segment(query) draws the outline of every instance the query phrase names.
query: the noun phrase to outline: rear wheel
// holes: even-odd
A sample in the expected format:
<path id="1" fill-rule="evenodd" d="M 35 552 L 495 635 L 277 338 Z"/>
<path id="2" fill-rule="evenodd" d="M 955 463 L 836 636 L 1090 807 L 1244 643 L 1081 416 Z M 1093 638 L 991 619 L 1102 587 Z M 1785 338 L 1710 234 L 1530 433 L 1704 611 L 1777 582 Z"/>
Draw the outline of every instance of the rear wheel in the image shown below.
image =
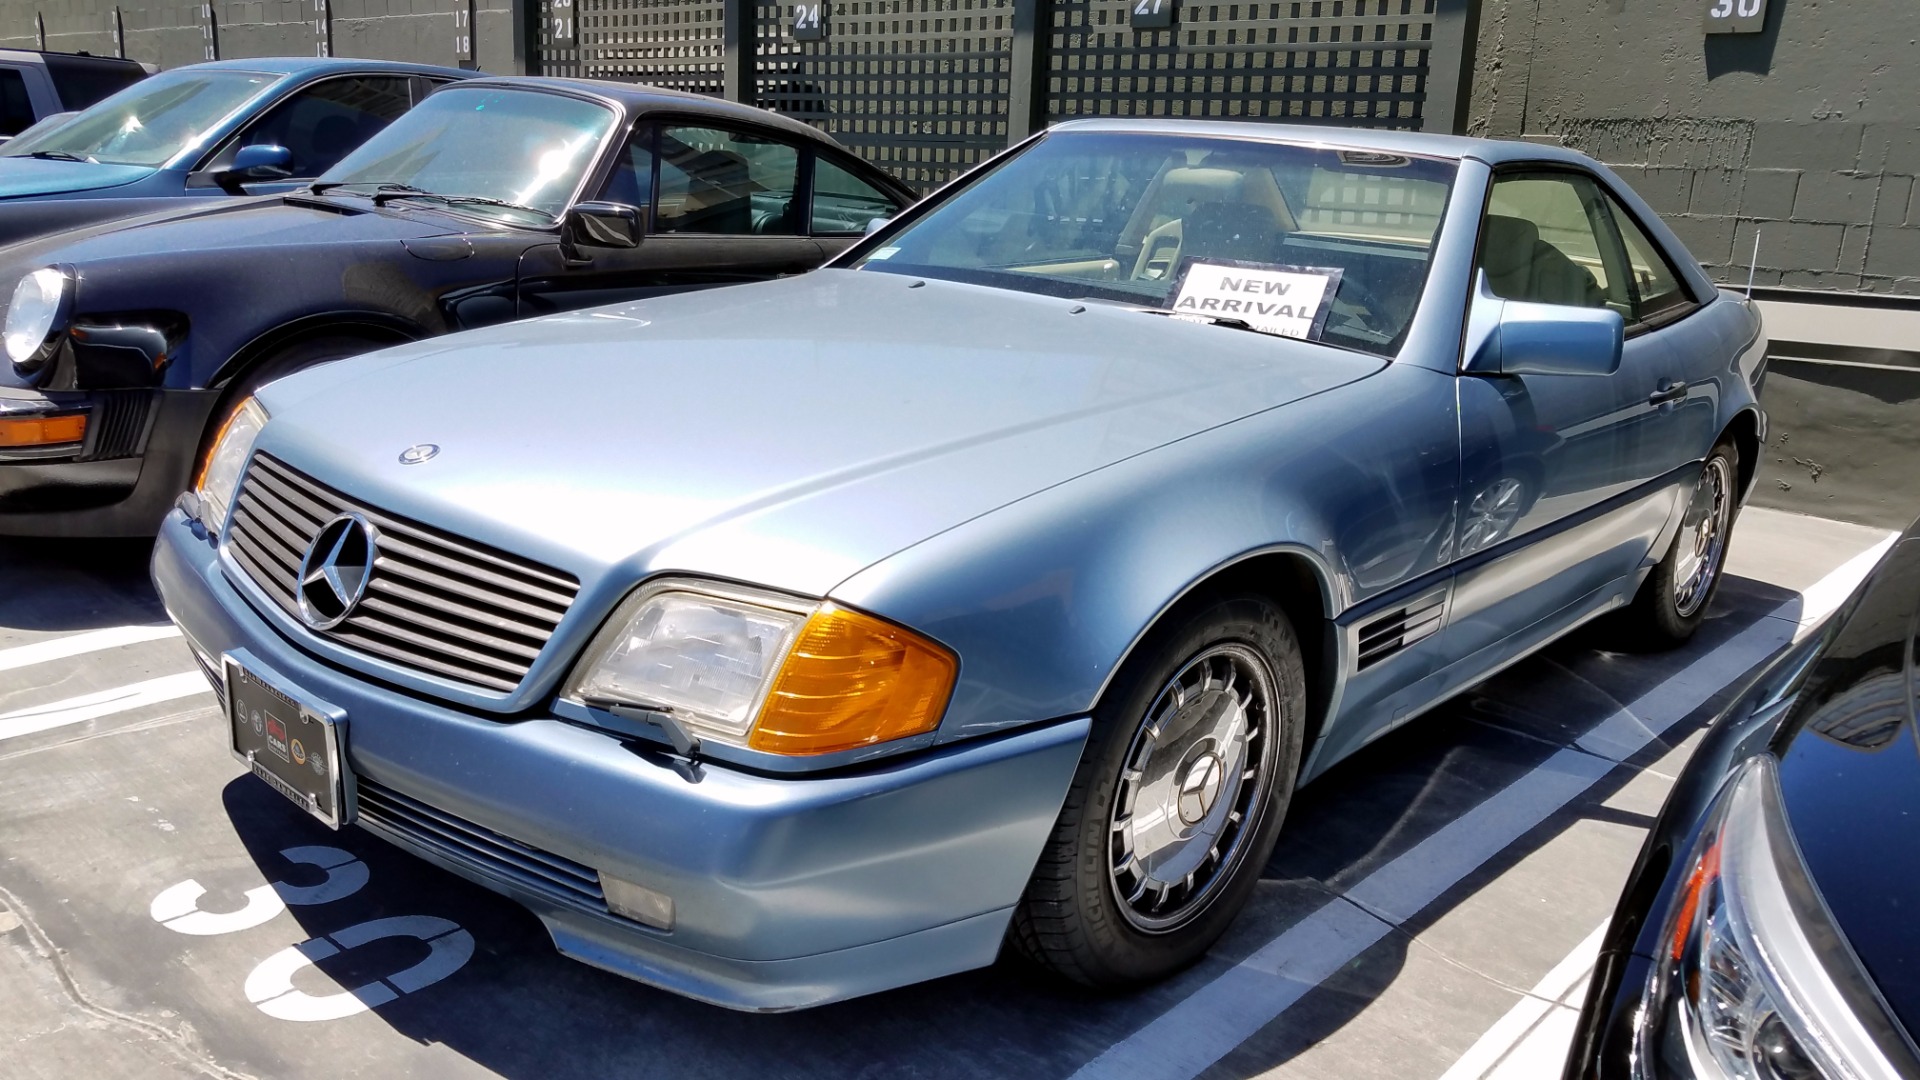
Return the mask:
<path id="1" fill-rule="evenodd" d="M 1049 842 L 1014 918 L 1011 937 L 1019 952 L 1067 979 L 1094 987 L 1120 987 L 1162 978 L 1198 960 L 1238 914 L 1271 854 L 1298 770 L 1304 730 L 1305 682 L 1299 642 L 1284 612 L 1267 598 L 1243 594 L 1205 602 L 1170 630 L 1147 642 L 1095 712 L 1093 733 Z"/>
<path id="2" fill-rule="evenodd" d="M 1622 647 L 1636 649 L 1673 648 L 1688 642 L 1703 621 L 1721 578 L 1738 500 L 1738 451 L 1730 441 L 1716 446 L 1706 460 L 1684 514 L 1681 527 L 1666 555 L 1648 576 L 1637 595 L 1616 624 L 1615 635 Z"/>

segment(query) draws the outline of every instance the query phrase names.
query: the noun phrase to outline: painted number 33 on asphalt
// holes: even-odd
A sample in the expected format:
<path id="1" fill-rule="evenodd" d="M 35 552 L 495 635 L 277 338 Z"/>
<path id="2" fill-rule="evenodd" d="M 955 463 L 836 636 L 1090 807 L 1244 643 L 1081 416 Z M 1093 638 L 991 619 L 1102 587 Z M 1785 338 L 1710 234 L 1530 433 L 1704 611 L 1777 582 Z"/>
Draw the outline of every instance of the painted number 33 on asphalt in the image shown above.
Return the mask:
<path id="1" fill-rule="evenodd" d="M 389 1002 L 451 976 L 471 958 L 475 947 L 472 936 L 457 924 L 442 918 L 414 915 L 369 920 L 286 947 L 256 965 L 243 984 L 247 998 L 267 1015 L 290 1021 L 317 1021 L 343 1018 Z M 198 904 L 206 890 L 193 878 L 177 883 L 158 894 L 150 904 L 150 917 L 173 931 L 192 936 L 224 935 L 259 927 L 285 911 L 288 906 L 317 906 L 349 897 L 369 883 L 369 867 L 349 852 L 324 845 L 285 848 L 280 854 L 290 862 L 321 868 L 327 879 L 315 886 L 295 886 L 277 882 L 247 890 L 241 909 L 222 913 L 203 911 Z M 310 994 L 294 987 L 293 978 L 302 969 L 359 946 L 400 937 L 427 943 L 428 957 L 403 970 L 352 989 L 333 994 Z"/>

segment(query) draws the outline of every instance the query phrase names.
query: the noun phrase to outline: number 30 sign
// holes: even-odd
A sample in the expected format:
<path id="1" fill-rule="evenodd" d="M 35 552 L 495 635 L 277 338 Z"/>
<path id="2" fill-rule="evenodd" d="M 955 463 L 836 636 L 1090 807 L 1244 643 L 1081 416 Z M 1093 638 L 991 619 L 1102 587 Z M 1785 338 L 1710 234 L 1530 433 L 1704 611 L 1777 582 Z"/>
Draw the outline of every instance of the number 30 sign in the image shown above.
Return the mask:
<path id="1" fill-rule="evenodd" d="M 1731 33 L 1750 33 L 1761 32 L 1764 27 L 1767 0 L 1704 0 L 1706 5 L 1705 30 L 1706 34 Z"/>

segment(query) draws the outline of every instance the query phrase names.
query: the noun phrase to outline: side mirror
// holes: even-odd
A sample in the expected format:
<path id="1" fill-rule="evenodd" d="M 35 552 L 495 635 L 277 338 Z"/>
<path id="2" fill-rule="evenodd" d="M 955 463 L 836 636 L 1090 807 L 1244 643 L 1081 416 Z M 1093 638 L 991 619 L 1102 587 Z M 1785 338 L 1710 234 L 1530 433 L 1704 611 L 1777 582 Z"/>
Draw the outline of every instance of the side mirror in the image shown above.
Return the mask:
<path id="1" fill-rule="evenodd" d="M 222 187 L 232 188 L 247 181 L 267 181 L 285 179 L 291 175 L 292 155 L 290 150 L 283 146 L 270 144 L 256 144 L 241 147 L 236 151 L 231 164 L 217 173 L 215 179 Z"/>
<path id="2" fill-rule="evenodd" d="M 1469 321 L 1465 373 L 1480 375 L 1611 375 L 1619 369 L 1624 341 L 1624 319 L 1612 309 L 1545 304 L 1501 299 L 1493 295 L 1481 273 Z"/>
<path id="3" fill-rule="evenodd" d="M 633 206 L 615 202 L 588 201 L 575 204 L 562 218 L 563 243 L 569 246 L 617 248 L 636 248 L 644 235 L 641 211 Z"/>
<path id="4" fill-rule="evenodd" d="M 892 219 L 891 217 L 874 217 L 865 225 L 864 234 L 870 235 L 878 231 L 890 223 Z"/>

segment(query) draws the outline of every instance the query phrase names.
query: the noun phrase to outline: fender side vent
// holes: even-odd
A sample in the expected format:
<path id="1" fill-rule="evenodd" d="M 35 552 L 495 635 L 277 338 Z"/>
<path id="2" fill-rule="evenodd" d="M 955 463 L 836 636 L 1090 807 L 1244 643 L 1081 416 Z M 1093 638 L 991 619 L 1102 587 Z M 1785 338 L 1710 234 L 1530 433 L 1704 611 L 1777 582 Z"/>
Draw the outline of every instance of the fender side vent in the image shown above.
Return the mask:
<path id="1" fill-rule="evenodd" d="M 1357 670 L 1365 670 L 1385 660 L 1437 631 L 1443 623 L 1445 591 L 1435 591 L 1404 607 L 1387 612 L 1359 626 L 1357 633 Z"/>

